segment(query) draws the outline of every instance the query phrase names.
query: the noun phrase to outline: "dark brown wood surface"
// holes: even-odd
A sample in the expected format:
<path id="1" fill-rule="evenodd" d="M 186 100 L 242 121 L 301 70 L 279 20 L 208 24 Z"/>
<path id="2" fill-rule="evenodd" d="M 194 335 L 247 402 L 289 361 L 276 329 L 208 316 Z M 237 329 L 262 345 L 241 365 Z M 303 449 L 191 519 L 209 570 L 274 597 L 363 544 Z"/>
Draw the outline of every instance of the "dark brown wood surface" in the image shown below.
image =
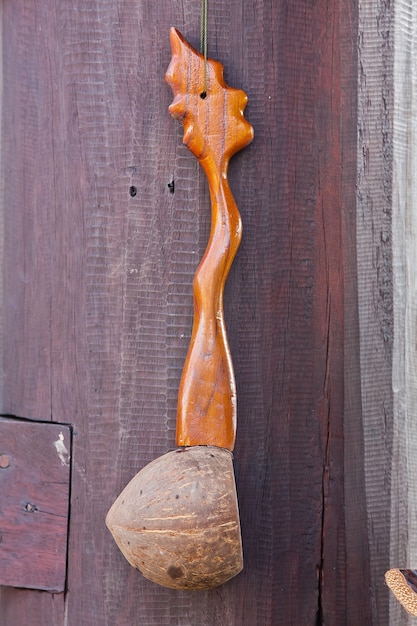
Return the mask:
<path id="1" fill-rule="evenodd" d="M 70 481 L 71 432 L 68 426 L 46 423 L 37 423 L 0 417 L 0 585 L 55 591 L 65 591 L 67 555 L 67 539 Z"/>
<path id="2" fill-rule="evenodd" d="M 142 466 L 175 446 L 176 396 L 191 331 L 193 274 L 207 242 L 211 212 L 207 185 L 196 161 L 181 144 L 182 130 L 167 114 L 171 93 L 163 78 L 171 56 L 168 27 L 175 25 L 198 47 L 199 1 L 38 0 L 3 1 L 2 203 L 4 210 L 3 414 L 73 424 L 73 453 L 67 591 L 61 595 L 2 587 L 0 609 L 6 626 L 36 625 L 245 626 L 388 625 L 388 595 L 383 588 L 384 555 L 371 573 L 369 555 L 376 539 L 368 530 L 364 471 L 365 452 L 360 392 L 360 347 L 356 253 L 357 57 L 358 11 L 356 0 L 234 1 L 212 0 L 209 4 L 209 54 L 224 63 L 227 83 L 245 90 L 250 98 L 245 114 L 255 130 L 256 141 L 232 161 L 229 180 L 242 216 L 243 240 L 226 285 L 226 319 L 237 384 L 238 416 L 235 462 L 245 561 L 244 573 L 220 588 L 204 592 L 181 592 L 159 588 L 146 580 L 123 560 L 103 522 L 108 508 L 125 485 Z M 388 554 L 389 515 L 380 514 L 377 541 L 381 555 Z"/>

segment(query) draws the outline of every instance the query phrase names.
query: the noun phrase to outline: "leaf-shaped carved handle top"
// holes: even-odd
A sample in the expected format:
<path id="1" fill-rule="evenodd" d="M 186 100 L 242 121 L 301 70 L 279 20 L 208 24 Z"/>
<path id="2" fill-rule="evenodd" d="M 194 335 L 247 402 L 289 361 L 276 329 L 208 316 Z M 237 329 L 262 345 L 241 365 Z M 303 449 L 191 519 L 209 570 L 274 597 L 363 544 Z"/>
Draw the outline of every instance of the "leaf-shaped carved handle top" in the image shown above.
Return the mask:
<path id="1" fill-rule="evenodd" d="M 169 110 L 172 116 L 179 119 L 184 125 L 184 143 L 196 157 L 205 171 L 209 185 L 212 209 L 212 221 L 210 237 L 207 248 L 194 277 L 194 321 L 190 345 L 184 367 L 179 392 L 177 422 L 177 444 L 181 446 L 202 445 L 213 445 L 233 450 L 236 432 L 236 392 L 232 361 L 224 322 L 223 295 L 225 282 L 241 239 L 241 222 L 239 213 L 227 180 L 228 163 L 231 157 L 253 140 L 253 128 L 242 115 L 248 99 L 244 91 L 228 87 L 224 81 L 222 64 L 211 59 L 207 60 L 191 46 L 175 28 L 170 31 L 172 59 L 165 75 L 175 95 Z"/>

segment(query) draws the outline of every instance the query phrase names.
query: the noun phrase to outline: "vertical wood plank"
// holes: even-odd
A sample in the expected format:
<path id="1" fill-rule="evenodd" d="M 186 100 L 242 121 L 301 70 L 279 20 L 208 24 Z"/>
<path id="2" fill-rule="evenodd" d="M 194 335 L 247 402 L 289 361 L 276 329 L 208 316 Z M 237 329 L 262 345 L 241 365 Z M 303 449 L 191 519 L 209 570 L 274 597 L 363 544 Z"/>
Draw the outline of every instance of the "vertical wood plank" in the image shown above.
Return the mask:
<path id="1" fill-rule="evenodd" d="M 361 398 L 364 438 L 364 467 L 367 517 L 368 521 L 372 614 L 373 623 L 388 623 L 388 593 L 382 577 L 389 561 L 390 543 L 390 510 L 392 494 L 390 462 L 393 458 L 393 400 L 391 383 L 393 338 L 392 240 L 391 236 L 392 182 L 392 105 L 393 101 L 392 68 L 392 3 L 359 2 L 358 91 L 358 152 L 357 253 Z"/>
<path id="2" fill-rule="evenodd" d="M 3 319 L 4 297 L 3 278 L 4 256 L 4 175 L 4 167 L 2 143 L 3 134 L 1 128 L 3 117 L 3 4 L 0 7 L 0 121 L 0 207 L 0 292 L 0 359 L 3 352 Z M 0 376 L 0 406 L 3 406 L 3 373 Z"/>
<path id="3" fill-rule="evenodd" d="M 344 3 L 341 21 L 341 99 L 343 110 L 341 121 L 341 136 L 343 157 L 341 178 L 342 196 L 342 218 L 344 274 L 344 468 L 346 551 L 346 625 L 372 624 L 371 576 L 369 559 L 370 541 L 366 503 L 364 439 L 361 388 L 358 275 L 361 270 L 357 258 L 357 245 L 356 241 L 357 223 L 356 207 L 357 203 L 357 126 L 358 94 L 357 83 L 358 53 L 357 37 L 358 29 L 358 2 L 353 2 L 349 7 Z"/>
<path id="4" fill-rule="evenodd" d="M 394 85 L 393 126 L 393 178 L 392 211 L 394 315 L 393 369 L 394 419 L 394 440 L 392 466 L 392 485 L 390 567 L 399 567 L 404 563 L 413 567 L 417 559 L 417 493 L 415 484 L 417 435 L 415 421 L 415 409 L 417 398 L 416 375 L 416 354 L 415 327 L 417 303 L 416 299 L 417 289 L 415 276 L 416 258 L 415 244 L 416 232 L 415 202 L 416 196 L 416 153 L 415 144 L 417 137 L 416 115 L 417 111 L 417 75 L 415 65 L 417 38 L 417 14 L 412 2 L 398 0 L 395 11 Z M 390 623 L 412 624 L 413 620 L 391 595 L 390 610 Z"/>
<path id="5" fill-rule="evenodd" d="M 50 206 L 54 155 L 51 141 L 54 117 L 50 115 L 52 93 L 56 87 L 51 83 L 49 50 L 51 43 L 44 25 L 45 6 L 34 13 L 28 5 L 21 4 L 13 6 L 9 4 L 3 7 L 3 23 L 4 83 L 8 86 L 3 92 L 3 133 L 7 134 L 7 152 L 3 159 L 5 227 L 4 231 L 5 255 L 14 258 L 4 268 L 4 289 L 8 296 L 4 303 L 3 317 L 5 329 L 20 329 L 16 332 L 5 331 L 3 351 L 3 387 L 8 390 L 3 396 L 2 413 L 51 420 L 51 369 L 50 365 L 51 281 L 52 271 L 51 256 L 51 241 L 53 234 Z M 24 353 L 17 359 L 23 345 Z M 39 73 L 40 66 L 46 69 Z"/>
<path id="6" fill-rule="evenodd" d="M 3 38 L 2 34 L 3 16 L 3 9 L 1 4 L 0 7 L 0 312 L 0 359 L 3 354 L 3 315 L 2 313 L 4 304 L 3 297 L 4 292 L 3 285 L 3 269 L 4 265 L 3 261 L 4 257 L 4 216 L 5 212 L 4 201 L 4 178 L 3 161 L 1 157 L 2 151 L 2 142 L 1 121 L 3 118 L 2 106 L 3 108 Z M 3 406 L 3 376 L 0 374 L 0 406 Z"/>

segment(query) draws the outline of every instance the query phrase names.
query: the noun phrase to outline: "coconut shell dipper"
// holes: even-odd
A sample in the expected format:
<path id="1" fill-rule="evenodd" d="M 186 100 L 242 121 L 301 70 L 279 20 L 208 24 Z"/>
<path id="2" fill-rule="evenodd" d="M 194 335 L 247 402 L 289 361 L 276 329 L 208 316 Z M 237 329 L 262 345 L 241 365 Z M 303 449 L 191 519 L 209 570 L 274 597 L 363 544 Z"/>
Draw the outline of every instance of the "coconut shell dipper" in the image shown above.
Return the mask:
<path id="1" fill-rule="evenodd" d="M 223 66 L 195 51 L 175 28 L 170 31 L 172 59 L 165 77 L 174 92 L 174 99 L 169 108 L 170 114 L 184 124 L 183 141 L 198 160 L 206 173 L 209 186 L 212 209 L 212 226 L 207 248 L 194 277 L 194 321 L 191 339 L 179 389 L 177 423 L 177 445 L 181 447 L 158 458 L 139 471 L 116 500 L 107 515 L 106 523 L 120 549 L 130 564 L 140 570 L 145 577 L 163 586 L 181 589 L 205 589 L 220 585 L 239 573 L 243 566 L 243 559 L 239 515 L 232 459 L 236 430 L 236 394 L 233 367 L 224 323 L 223 296 L 225 282 L 241 239 L 241 219 L 227 180 L 229 159 L 252 141 L 254 131 L 243 115 L 247 100 L 245 92 L 227 86 L 223 77 Z"/>

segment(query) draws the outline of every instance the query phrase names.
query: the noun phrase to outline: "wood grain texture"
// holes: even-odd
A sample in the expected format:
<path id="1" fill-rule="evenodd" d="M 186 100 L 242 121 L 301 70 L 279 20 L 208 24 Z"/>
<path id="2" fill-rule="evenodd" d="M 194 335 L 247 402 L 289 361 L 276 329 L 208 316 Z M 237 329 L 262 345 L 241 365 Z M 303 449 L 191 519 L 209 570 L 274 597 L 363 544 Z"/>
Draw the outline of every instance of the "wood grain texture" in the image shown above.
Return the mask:
<path id="1" fill-rule="evenodd" d="M 62 626 L 65 622 L 66 617 L 65 602 L 65 593 L 55 594 L 45 592 L 14 588 L 10 587 L 0 587 L 0 597 L 1 615 L 3 623 L 7 626 L 13 626 L 19 624 L 24 624 L 30 621 L 34 624 L 44 624 L 50 626 Z"/>
<path id="2" fill-rule="evenodd" d="M 395 486 L 392 481 L 392 464 L 399 463 L 394 436 L 392 373 L 394 329 L 393 321 L 392 210 L 392 175 L 393 75 L 393 6 L 389 3 L 368 2 L 359 4 L 358 88 L 358 170 L 357 237 L 358 289 L 361 397 L 364 440 L 364 469 L 371 580 L 372 618 L 374 623 L 390 623 L 388 591 L 384 581 L 384 574 L 389 564 L 389 556 L 392 549 L 390 533 L 391 508 L 396 500 Z"/>
<path id="3" fill-rule="evenodd" d="M 50 210 L 51 187 L 54 183 L 53 174 L 53 161 L 51 99 L 54 92 L 49 73 L 45 71 L 42 78 L 38 77 L 40 64 L 50 68 L 50 38 L 41 13 L 33 14 L 29 7 L 22 5 L 13 9 L 4 6 L 3 33 L 3 45 L 4 84 L 8 86 L 3 92 L 3 128 L 7 127 L 13 151 L 3 161 L 4 192 L 2 200 L 5 217 L 4 229 L 5 255 L 12 249 L 16 252 L 15 262 L 5 267 L 3 279 L 5 292 L 10 294 L 4 302 L 3 312 L 4 328 L 19 329 L 13 337 L 5 330 L 8 339 L 3 342 L 3 386 L 7 388 L 2 407 L 2 413 L 25 416 L 42 420 L 51 418 L 51 365 L 50 334 L 52 286 L 51 281 L 52 266 L 50 241 L 53 234 L 53 217 Z M 25 39 L 31 36 L 32 28 L 38 33 L 30 50 L 25 45 Z M 25 357 L 16 359 L 20 343 L 25 346 Z M 28 361 L 35 366 L 30 370 L 27 366 Z M 18 49 L 20 53 L 16 57 L 13 51 Z"/>
<path id="4" fill-rule="evenodd" d="M 171 28 L 170 35 L 173 56 L 165 77 L 174 92 L 174 100 L 169 108 L 170 114 L 184 125 L 183 141 L 198 160 L 207 177 L 212 207 L 212 220 L 209 242 L 194 277 L 194 319 L 190 345 L 185 362 L 178 395 L 176 440 L 178 446 L 211 445 L 233 450 L 235 444 L 237 415 L 236 385 L 224 318 L 224 287 L 233 261 L 241 241 L 242 227 L 240 215 L 228 182 L 229 159 L 253 140 L 253 129 L 243 116 L 248 98 L 243 91 L 229 87 L 224 81 L 222 65 L 217 61 L 206 59 L 193 48 L 175 28 Z"/>
<path id="5" fill-rule="evenodd" d="M 0 243 L 0 266 L 3 267 L 4 247 L 4 174 L 4 170 L 1 158 L 1 148 L 2 144 L 0 131 Z M 3 95 L 3 56 L 2 33 L 2 26 L 3 22 L 2 15 L 2 4 L 0 10 L 0 120 L 3 119 L 2 111 Z M 0 359 L 3 354 L 3 315 L 0 315 Z M 0 303 L 1 311 L 3 311 L 3 296 L 4 292 L 3 283 L 3 272 L 0 272 Z M 0 376 L 0 405 L 3 405 L 2 396 L 3 398 L 3 376 Z"/>
<path id="6" fill-rule="evenodd" d="M 10 419 L 0 418 L 0 491 L 1 495 L 0 510 L 0 585 L 60 592 L 65 590 L 67 555 L 67 538 L 70 486 L 71 430 L 67 427 L 54 424 L 40 424 Z"/>
<path id="7" fill-rule="evenodd" d="M 32 4 L 18 0 L 3 2 L 3 62 L 2 159 L 5 232 L 4 290 L 3 412 L 73 424 L 73 468 L 67 593 L 56 595 L 2 588 L 0 606 L 8 626 L 19 626 L 29 619 L 45 626 L 67 624 L 122 626 L 307 625 L 388 625 L 390 617 L 383 577 L 392 547 L 389 518 L 394 500 L 389 459 L 400 459 L 393 453 L 391 216 L 390 209 L 392 78 L 391 3 L 319 1 L 210 1 L 208 54 L 224 63 L 226 83 L 241 86 L 250 97 L 246 115 L 255 129 L 256 141 L 230 163 L 229 182 L 242 216 L 244 236 L 225 288 L 225 315 L 236 377 L 239 408 L 235 463 L 245 562 L 243 574 L 218 589 L 195 594 L 162 589 L 145 580 L 123 560 L 104 525 L 105 513 L 125 484 L 143 465 L 174 447 L 178 385 L 192 329 L 192 279 L 208 240 L 210 204 L 205 178 L 166 113 L 172 95 L 163 80 L 170 58 L 168 28 L 175 24 L 198 47 L 199 3 L 188 0 L 155 3 L 132 0 L 44 0 Z"/>
<path id="8" fill-rule="evenodd" d="M 392 223 L 393 254 L 394 332 L 393 355 L 393 389 L 394 447 L 392 466 L 392 483 L 390 568 L 414 567 L 417 560 L 417 490 L 414 479 L 417 459 L 417 432 L 415 418 L 415 410 L 417 398 L 416 375 L 416 320 L 417 294 L 415 273 L 416 261 L 415 239 L 416 233 L 415 201 L 417 188 L 416 169 L 416 152 L 417 74 L 414 61 L 417 41 L 416 25 L 417 21 L 416 7 L 410 2 L 402 0 L 396 3 L 394 26 L 395 46 L 394 55 L 393 161 Z M 390 619 L 392 623 L 412 624 L 413 620 L 391 596 Z"/>
<path id="9" fill-rule="evenodd" d="M 341 56 L 344 60 L 341 70 L 341 97 L 344 113 L 341 119 L 341 138 L 344 157 L 341 178 L 343 215 L 342 228 L 344 255 L 344 459 L 344 482 L 346 545 L 346 624 L 373 624 L 372 609 L 374 605 L 370 592 L 371 580 L 369 553 L 372 536 L 369 527 L 366 507 L 365 470 L 363 411 L 361 389 L 358 274 L 361 270 L 357 256 L 357 154 L 357 127 L 358 93 L 352 86 L 357 79 L 358 57 L 359 52 L 356 43 L 358 28 L 358 7 L 355 1 L 345 6 L 345 18 L 341 23 L 341 39 L 345 42 Z"/>

